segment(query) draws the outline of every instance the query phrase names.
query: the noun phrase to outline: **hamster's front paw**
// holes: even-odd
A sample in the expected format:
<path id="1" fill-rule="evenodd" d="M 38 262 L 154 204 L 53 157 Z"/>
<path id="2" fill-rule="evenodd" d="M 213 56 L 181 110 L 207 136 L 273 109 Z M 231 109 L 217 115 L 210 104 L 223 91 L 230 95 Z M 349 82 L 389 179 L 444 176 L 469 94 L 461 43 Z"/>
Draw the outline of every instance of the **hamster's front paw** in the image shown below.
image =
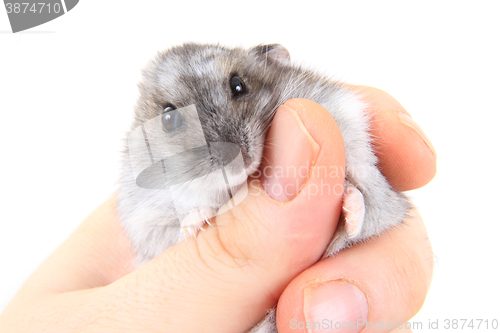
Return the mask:
<path id="1" fill-rule="evenodd" d="M 332 256 L 341 250 L 358 242 L 366 240 L 374 236 L 380 235 L 384 231 L 401 223 L 407 216 L 407 212 L 412 207 L 405 195 L 394 191 L 378 171 L 373 176 L 372 180 L 377 179 L 375 184 L 356 185 L 352 182 L 346 179 L 342 208 L 342 213 L 343 217 L 338 226 L 331 243 L 323 257 Z"/>
<path id="2" fill-rule="evenodd" d="M 365 216 L 365 211 L 364 196 L 355 185 L 350 182 L 351 181 L 346 180 L 344 189 L 342 209 L 345 221 L 345 230 L 347 234 L 348 238 L 353 238 L 359 235 L 362 229 Z"/>
<path id="3" fill-rule="evenodd" d="M 201 207 L 199 208 L 195 208 L 190 211 L 181 222 L 181 231 L 184 237 L 185 238 L 192 237 L 196 237 L 199 231 L 202 230 L 204 231 L 204 225 L 210 225 L 211 227 L 210 219 L 217 214 L 215 209 L 211 207 Z"/>

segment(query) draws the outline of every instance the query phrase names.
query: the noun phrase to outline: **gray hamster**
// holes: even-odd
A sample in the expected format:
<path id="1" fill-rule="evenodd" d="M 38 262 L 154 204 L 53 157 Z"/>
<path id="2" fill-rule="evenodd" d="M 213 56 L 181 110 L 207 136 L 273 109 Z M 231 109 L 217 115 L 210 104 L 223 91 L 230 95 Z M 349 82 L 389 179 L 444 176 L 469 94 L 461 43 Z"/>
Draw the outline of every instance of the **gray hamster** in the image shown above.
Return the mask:
<path id="1" fill-rule="evenodd" d="M 292 64 L 287 50 L 279 44 L 261 45 L 248 49 L 189 43 L 159 53 L 144 69 L 134 120 L 123 157 L 123 166 L 118 197 L 118 209 L 121 222 L 135 249 L 139 265 L 144 264 L 172 245 L 197 232 L 234 193 L 259 167 L 267 134 L 277 107 L 292 98 L 305 98 L 319 103 L 329 111 L 337 123 L 343 136 L 346 158 L 346 173 L 343 218 L 325 255 L 330 256 L 344 248 L 375 235 L 402 222 L 411 206 L 404 195 L 394 191 L 376 166 L 377 160 L 371 146 L 371 139 L 368 131 L 370 120 L 359 97 L 353 92 L 325 76 Z M 275 332 L 274 311 L 270 311 L 269 315 L 251 331 L 262 333 Z M 223 182 L 220 174 L 214 175 L 221 166 L 227 166 Z M 229 143 L 226 148 L 219 149 L 223 153 L 217 154 L 217 143 Z M 232 169 L 227 157 L 239 161 Z M 180 184 L 189 184 L 179 189 Z"/>

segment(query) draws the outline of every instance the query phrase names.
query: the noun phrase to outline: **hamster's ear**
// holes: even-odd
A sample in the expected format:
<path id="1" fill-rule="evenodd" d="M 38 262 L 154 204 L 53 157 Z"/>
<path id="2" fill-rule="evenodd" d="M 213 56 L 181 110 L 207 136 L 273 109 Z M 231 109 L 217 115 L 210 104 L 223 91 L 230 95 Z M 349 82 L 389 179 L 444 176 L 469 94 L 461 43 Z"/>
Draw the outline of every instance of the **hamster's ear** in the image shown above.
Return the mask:
<path id="1" fill-rule="evenodd" d="M 262 45 L 262 44 L 253 48 L 253 50 L 258 57 L 263 59 L 267 61 L 275 61 L 286 64 L 290 64 L 290 55 L 287 49 L 283 46 L 279 44 L 270 44 Z"/>

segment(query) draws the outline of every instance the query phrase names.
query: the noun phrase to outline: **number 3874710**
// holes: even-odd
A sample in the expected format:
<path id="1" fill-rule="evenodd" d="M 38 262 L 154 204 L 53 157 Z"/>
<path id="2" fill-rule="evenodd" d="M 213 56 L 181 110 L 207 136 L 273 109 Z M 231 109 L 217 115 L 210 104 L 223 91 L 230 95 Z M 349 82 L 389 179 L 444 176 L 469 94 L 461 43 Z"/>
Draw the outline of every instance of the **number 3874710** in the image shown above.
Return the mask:
<path id="1" fill-rule="evenodd" d="M 57 13 L 61 12 L 62 8 L 60 3 L 26 3 L 19 2 L 15 3 L 4 3 L 8 14 L 14 13 L 17 14 L 36 14 L 44 12 L 47 13 Z"/>

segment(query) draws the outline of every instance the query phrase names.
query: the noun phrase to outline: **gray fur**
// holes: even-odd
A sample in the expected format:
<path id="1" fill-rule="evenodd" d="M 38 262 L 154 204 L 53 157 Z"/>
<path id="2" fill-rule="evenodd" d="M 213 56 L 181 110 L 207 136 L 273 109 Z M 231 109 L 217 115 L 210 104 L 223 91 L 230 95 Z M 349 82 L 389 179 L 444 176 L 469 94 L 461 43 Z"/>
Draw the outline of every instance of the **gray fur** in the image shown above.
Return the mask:
<path id="1" fill-rule="evenodd" d="M 344 231 L 342 222 L 324 256 L 329 256 L 355 243 L 379 234 L 388 228 L 399 224 L 405 217 L 410 205 L 403 195 L 393 191 L 376 166 L 377 159 L 371 148 L 371 140 L 368 130 L 370 120 L 364 110 L 364 105 L 356 94 L 343 88 L 341 84 L 315 72 L 290 64 L 288 52 L 280 45 L 261 45 L 251 49 L 228 48 L 217 45 L 185 44 L 160 53 L 143 70 L 143 80 L 140 86 L 140 96 L 135 109 L 135 118 L 132 129 L 161 114 L 166 104 L 173 104 L 179 108 L 194 104 L 198 111 L 207 142 L 233 142 L 241 147 L 247 175 L 256 171 L 260 163 L 266 136 L 277 107 L 287 100 L 293 98 L 304 98 L 312 100 L 324 106 L 336 120 L 344 139 L 346 158 L 346 180 L 354 184 L 363 194 L 366 210 L 363 228 L 359 236 L 349 239 Z M 127 148 L 124 155 L 118 206 L 121 221 L 136 250 L 139 265 L 147 262 L 167 248 L 183 240 L 179 231 L 180 223 L 175 213 L 170 192 L 163 189 L 152 190 L 138 187 L 131 169 Z M 223 189 L 213 189 L 208 180 L 204 190 L 183 197 L 189 207 L 203 206 L 204 198 L 218 196 Z M 246 84 L 248 93 L 233 99 L 228 81 L 233 74 L 238 74 Z M 267 333 L 275 331 L 273 310 L 265 320 L 251 332 Z M 192 170 L 174 170 L 170 172 L 194 174 L 204 168 L 210 168 L 209 164 L 199 161 Z M 184 147 L 189 143 L 189 139 L 168 138 L 168 143 Z"/>

